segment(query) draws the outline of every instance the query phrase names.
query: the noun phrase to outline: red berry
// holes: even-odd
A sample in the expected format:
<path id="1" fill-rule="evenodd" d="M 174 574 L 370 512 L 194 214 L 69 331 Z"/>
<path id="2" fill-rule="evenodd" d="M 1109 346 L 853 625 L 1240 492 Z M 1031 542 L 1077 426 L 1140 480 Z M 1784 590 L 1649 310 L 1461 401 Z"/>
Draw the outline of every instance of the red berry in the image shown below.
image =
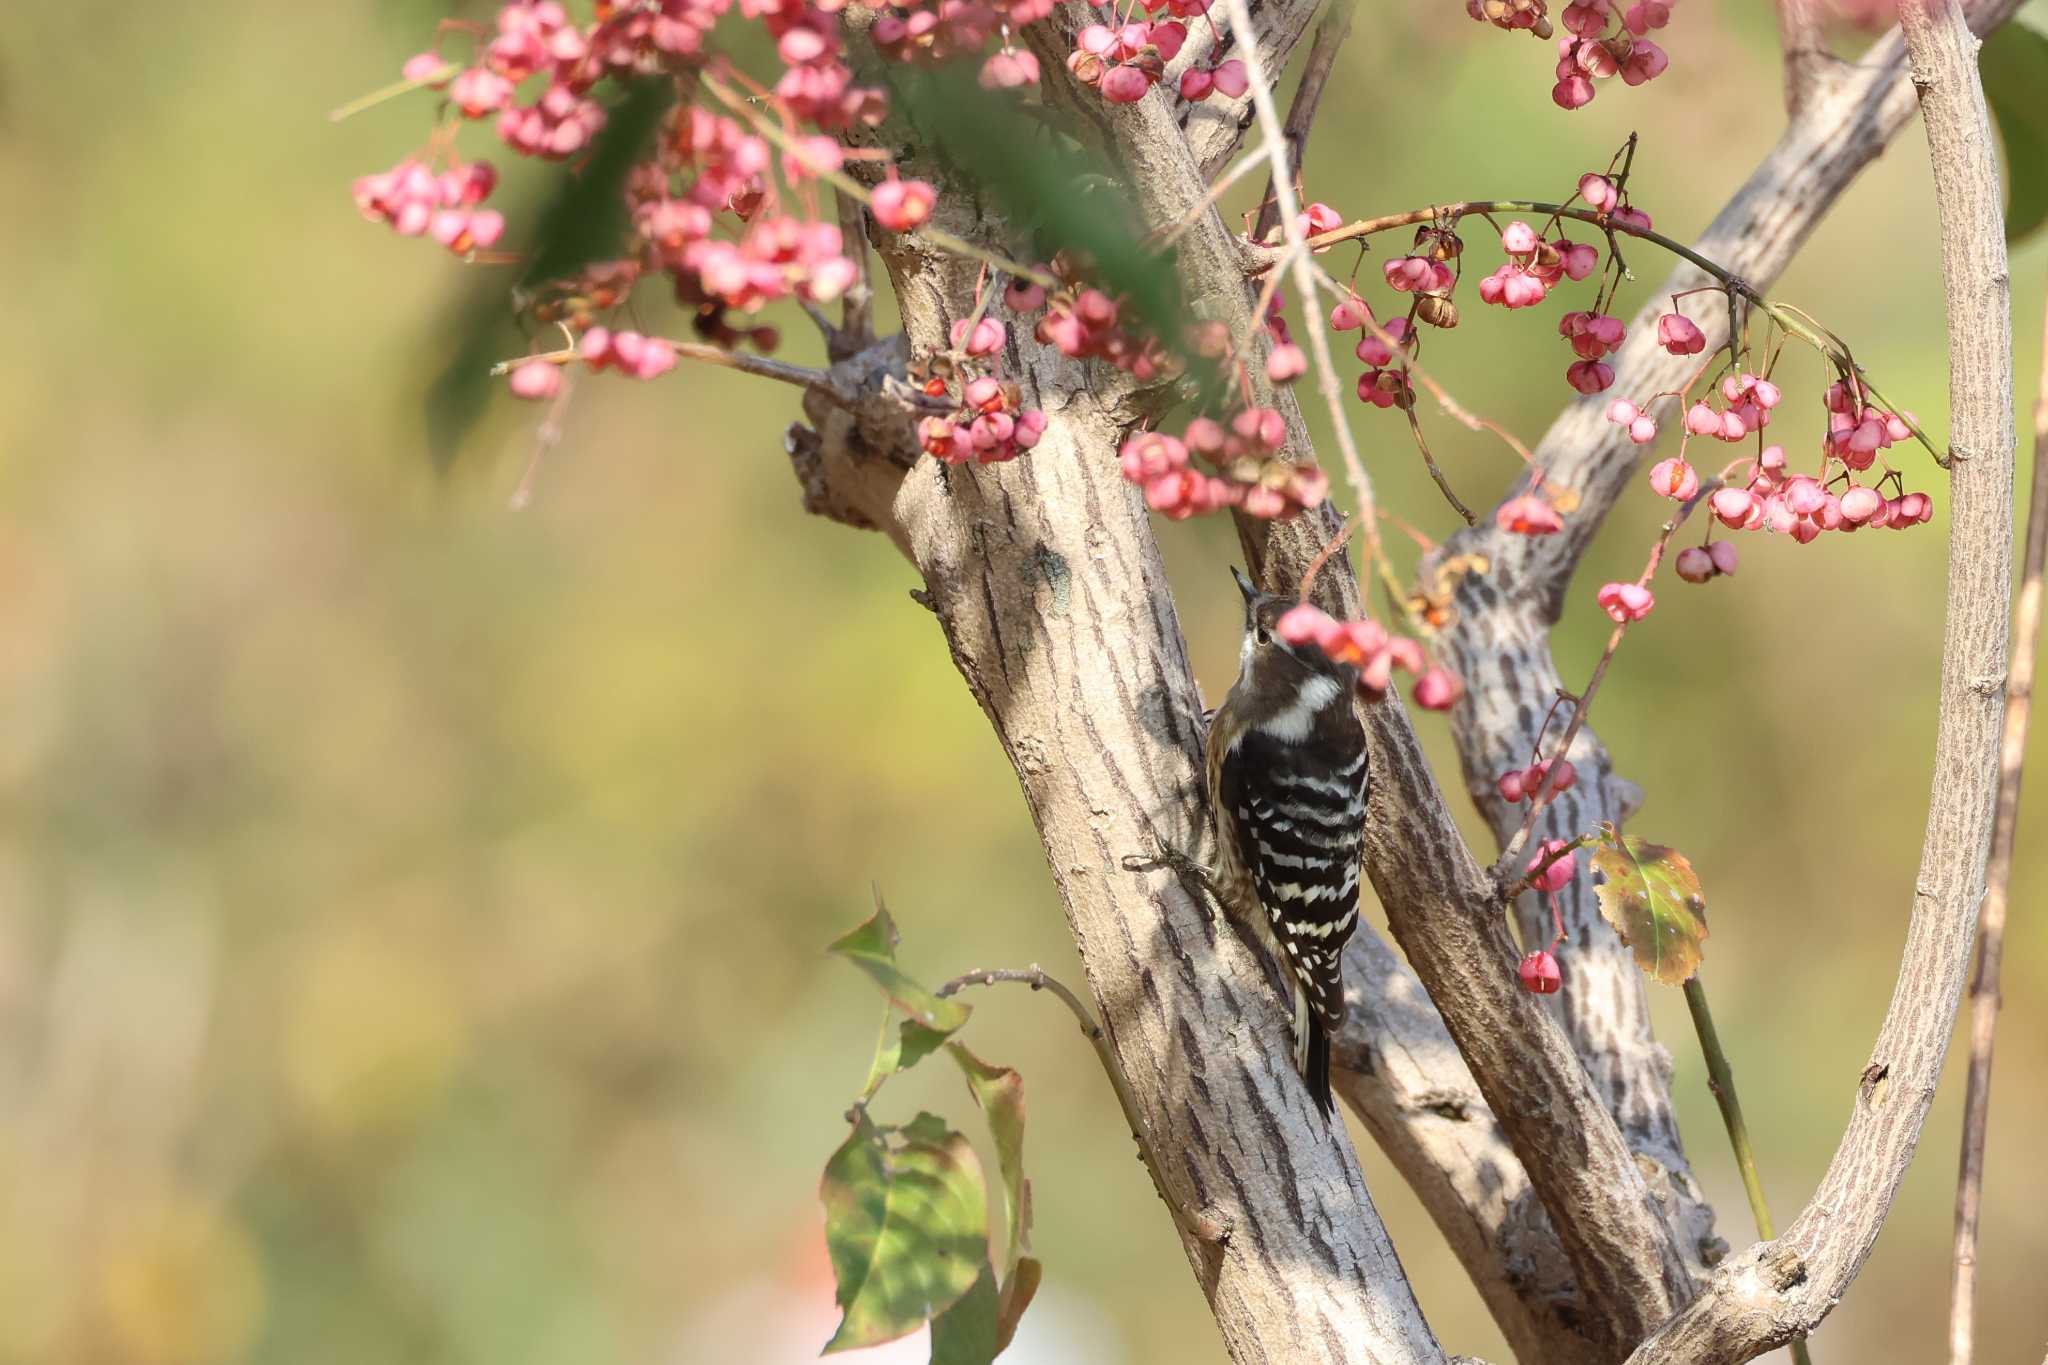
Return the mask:
<path id="1" fill-rule="evenodd" d="M 1537 994 L 1553 994 L 1561 987 L 1561 974 L 1555 956 L 1547 950 L 1536 950 L 1523 957 L 1518 968 L 1518 976 L 1524 989 Z"/>
<path id="2" fill-rule="evenodd" d="M 1413 694 L 1417 705 L 1426 710 L 1437 711 L 1448 711 L 1464 693 L 1463 682 L 1457 675 L 1438 666 L 1423 673 L 1416 683 Z"/>
<path id="3" fill-rule="evenodd" d="M 1544 864 L 1567 845 L 1565 840 L 1549 838 L 1540 845 L 1528 864 L 1527 871 L 1538 874 L 1532 884 L 1538 889 L 1547 892 L 1555 892 L 1570 884 L 1576 875 L 1576 854 L 1568 853 Z"/>
<path id="4" fill-rule="evenodd" d="M 909 232 L 929 220 L 935 203 L 935 190 L 928 183 L 917 180 L 887 179 L 874 188 L 871 207 L 877 222 L 891 232 Z"/>

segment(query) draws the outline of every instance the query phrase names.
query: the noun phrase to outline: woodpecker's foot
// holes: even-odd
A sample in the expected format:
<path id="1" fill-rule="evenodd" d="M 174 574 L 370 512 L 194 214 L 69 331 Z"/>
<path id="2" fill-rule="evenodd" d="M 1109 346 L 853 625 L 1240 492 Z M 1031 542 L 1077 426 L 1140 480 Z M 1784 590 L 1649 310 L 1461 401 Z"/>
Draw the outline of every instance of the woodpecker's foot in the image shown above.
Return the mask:
<path id="1" fill-rule="evenodd" d="M 1139 855 L 1128 855 L 1121 861 L 1125 871 L 1144 872 L 1165 868 L 1184 878 L 1191 878 L 1198 882 L 1218 905 L 1223 904 L 1222 892 L 1216 875 L 1208 867 L 1181 851 L 1162 845 L 1159 855 L 1149 858 Z"/>

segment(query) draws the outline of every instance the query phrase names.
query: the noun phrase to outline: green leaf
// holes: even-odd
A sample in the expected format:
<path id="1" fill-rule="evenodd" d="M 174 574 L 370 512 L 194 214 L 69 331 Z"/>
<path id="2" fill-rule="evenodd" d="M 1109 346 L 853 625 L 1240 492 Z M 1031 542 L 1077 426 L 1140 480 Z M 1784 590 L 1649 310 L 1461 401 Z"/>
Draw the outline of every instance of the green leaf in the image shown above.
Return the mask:
<path id="1" fill-rule="evenodd" d="M 911 1068 L 945 1043 L 948 1034 L 925 1026 L 914 1019 L 898 1019 L 895 1002 L 887 1001 L 884 1006 L 881 1028 L 875 1056 L 861 1095 L 862 1102 L 872 1099 L 889 1076 Z"/>
<path id="2" fill-rule="evenodd" d="M 1184 311 L 1172 252 L 1143 244 L 1143 228 L 1132 193 L 1113 176 L 1109 164 L 1060 127 L 1056 110 L 1024 108 L 1013 92 L 981 89 L 969 64 L 956 63 L 935 67 L 890 64 L 882 73 L 891 90 L 891 104 L 924 135 L 919 148 L 944 163 L 950 180 L 968 185 L 1004 219 L 1028 226 L 1041 258 L 1066 249 L 1091 263 L 1091 280 L 1112 295 L 1127 295 L 1140 321 L 1154 336 L 1177 339 Z"/>
<path id="3" fill-rule="evenodd" d="M 1602 915 L 1633 949 L 1638 966 L 1663 984 L 1680 985 L 1696 972 L 1702 956 L 1702 941 L 1707 937 L 1706 906 L 1697 875 L 1686 858 L 1676 850 L 1634 837 L 1621 837 L 1612 824 L 1605 824 L 1591 864 L 1605 878 L 1597 890 Z"/>
<path id="4" fill-rule="evenodd" d="M 896 963 L 895 950 L 899 938 L 892 919 L 878 898 L 874 916 L 829 946 L 829 950 L 846 958 L 876 981 L 894 1005 L 919 1024 L 942 1035 L 953 1033 L 966 1021 L 971 1009 L 964 1003 L 935 995 L 904 973 Z"/>
<path id="5" fill-rule="evenodd" d="M 2008 189 L 2006 236 L 2015 243 L 2037 231 L 2048 219 L 2048 35 L 2015 20 L 2002 25 L 1986 39 L 1979 53 L 1979 65 L 1986 96 L 2005 148 Z"/>
<path id="6" fill-rule="evenodd" d="M 905 1335 L 956 1305 L 988 1273 L 986 1190 L 981 1169 L 967 1140 L 930 1113 L 893 1132 L 875 1125 L 861 1111 L 848 1138 L 827 1163 L 819 1192 L 826 1211 L 826 1237 L 843 1318 L 825 1353 L 879 1344 Z"/>
<path id="7" fill-rule="evenodd" d="M 969 1292 L 943 1313 L 932 1320 L 930 1365 L 989 1365 L 1002 1348 L 999 1338 L 999 1299 L 993 1272 L 985 1261 Z"/>

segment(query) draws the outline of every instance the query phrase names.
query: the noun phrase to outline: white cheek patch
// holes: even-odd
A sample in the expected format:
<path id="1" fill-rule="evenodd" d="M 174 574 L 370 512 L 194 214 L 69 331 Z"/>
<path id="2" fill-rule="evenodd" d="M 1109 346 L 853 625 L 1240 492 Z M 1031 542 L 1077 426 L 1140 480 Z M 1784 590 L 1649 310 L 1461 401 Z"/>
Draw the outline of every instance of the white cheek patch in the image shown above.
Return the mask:
<path id="1" fill-rule="evenodd" d="M 1284 742 L 1299 742 L 1307 737 L 1317 713 L 1337 697 L 1342 687 L 1336 680 L 1320 674 L 1312 674 L 1300 683 L 1293 702 L 1259 725 L 1261 732 Z"/>

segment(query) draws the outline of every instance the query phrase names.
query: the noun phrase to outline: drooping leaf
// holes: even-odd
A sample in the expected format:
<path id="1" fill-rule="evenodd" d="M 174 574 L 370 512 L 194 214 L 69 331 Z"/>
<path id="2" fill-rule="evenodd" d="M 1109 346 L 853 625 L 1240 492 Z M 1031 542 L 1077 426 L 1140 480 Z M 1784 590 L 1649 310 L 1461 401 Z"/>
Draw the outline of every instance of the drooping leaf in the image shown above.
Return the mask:
<path id="1" fill-rule="evenodd" d="M 997 1066 L 980 1059 L 963 1045 L 955 1041 L 946 1047 L 962 1070 L 975 1099 L 985 1114 L 992 1134 L 1003 1181 L 1005 1213 L 1009 1232 L 1009 1247 L 1005 1260 L 1005 1275 L 1023 1250 L 1028 1249 L 1028 1209 L 1023 1162 L 1023 1146 L 1025 1113 L 1022 1077 L 1012 1068 Z"/>
<path id="2" fill-rule="evenodd" d="M 2001 26 L 1986 38 L 1979 53 L 1979 66 L 1986 97 L 2005 149 L 2008 198 L 2005 223 L 2007 239 L 2015 243 L 2037 231 L 2048 219 L 2048 34 L 2016 19 Z"/>
<path id="3" fill-rule="evenodd" d="M 985 1260 L 968 1293 L 932 1321 L 930 1365 L 990 1365 L 1000 1350 L 999 1298 L 994 1273 Z"/>
<path id="4" fill-rule="evenodd" d="M 1702 942 L 1708 935 L 1705 903 L 1699 880 L 1687 859 L 1677 850 L 1631 836 L 1622 837 L 1612 824 L 1605 824 L 1591 863 L 1604 879 L 1597 889 L 1602 915 L 1631 947 L 1640 968 L 1664 984 L 1680 985 L 1695 973 L 1702 957 Z"/>
<path id="5" fill-rule="evenodd" d="M 1005 1349 L 1014 1335 L 1018 1321 L 1035 1294 L 1043 1271 L 1039 1262 L 1028 1256 L 1031 1219 L 1030 1181 L 1024 1175 L 1023 1150 L 1025 1111 L 1022 1077 L 1015 1069 L 987 1063 L 956 1041 L 946 1046 L 964 1073 L 968 1085 L 989 1123 L 1002 1176 L 1008 1243 L 1000 1285 L 996 1352 Z"/>
<path id="6" fill-rule="evenodd" d="M 875 1056 L 861 1095 L 863 1101 L 870 1100 L 889 1077 L 912 1067 L 943 1045 L 947 1037 L 945 1032 L 926 1027 L 915 1019 L 898 1017 L 894 1001 L 886 1001 Z"/>
<path id="7" fill-rule="evenodd" d="M 1157 337 L 1177 338 L 1183 312 L 1172 253 L 1142 243 L 1143 229 L 1132 192 L 1113 177 L 1106 162 L 1077 139 L 1059 133 L 1056 111 L 1035 111 L 1027 118 L 1014 93 L 980 88 L 968 63 L 937 66 L 891 64 L 884 70 L 893 108 L 906 115 L 926 138 L 924 149 L 946 163 L 949 180 L 970 186 L 1005 219 L 1028 226 L 1041 259 L 1065 249 L 1091 262 L 1091 281 L 1113 295 L 1127 295 L 1139 320 Z"/>
<path id="8" fill-rule="evenodd" d="M 520 283 L 528 286 L 572 274 L 589 264 L 618 254 L 625 244 L 630 218 L 623 191 L 630 167 L 646 157 L 647 147 L 676 94 L 673 79 L 642 79 L 607 109 L 606 123 L 593 140 L 588 153 L 563 171 L 559 189 L 539 214 Z M 499 384 L 488 376 L 491 363 L 504 357 L 509 342 L 511 309 L 503 273 L 478 269 L 477 281 L 440 331 L 454 338 L 447 364 L 430 385 L 424 403 L 429 449 L 437 465 L 447 467 Z"/>
<path id="9" fill-rule="evenodd" d="M 904 1336 L 953 1307 L 988 1275 L 986 1189 L 980 1166 L 967 1139 L 927 1113 L 894 1132 L 874 1125 L 862 1111 L 849 1136 L 827 1164 L 819 1191 L 826 1211 L 826 1237 L 843 1318 L 825 1353 L 875 1345 Z M 958 1326 L 964 1340 L 968 1318 Z"/>
<path id="10" fill-rule="evenodd" d="M 895 953 L 898 937 L 893 920 L 878 898 L 876 912 L 871 918 L 830 945 L 829 951 L 843 956 L 874 979 L 897 1008 L 926 1028 L 946 1035 L 954 1032 L 966 1021 L 971 1009 L 963 1002 L 937 996 L 905 974 L 896 963 Z"/>

